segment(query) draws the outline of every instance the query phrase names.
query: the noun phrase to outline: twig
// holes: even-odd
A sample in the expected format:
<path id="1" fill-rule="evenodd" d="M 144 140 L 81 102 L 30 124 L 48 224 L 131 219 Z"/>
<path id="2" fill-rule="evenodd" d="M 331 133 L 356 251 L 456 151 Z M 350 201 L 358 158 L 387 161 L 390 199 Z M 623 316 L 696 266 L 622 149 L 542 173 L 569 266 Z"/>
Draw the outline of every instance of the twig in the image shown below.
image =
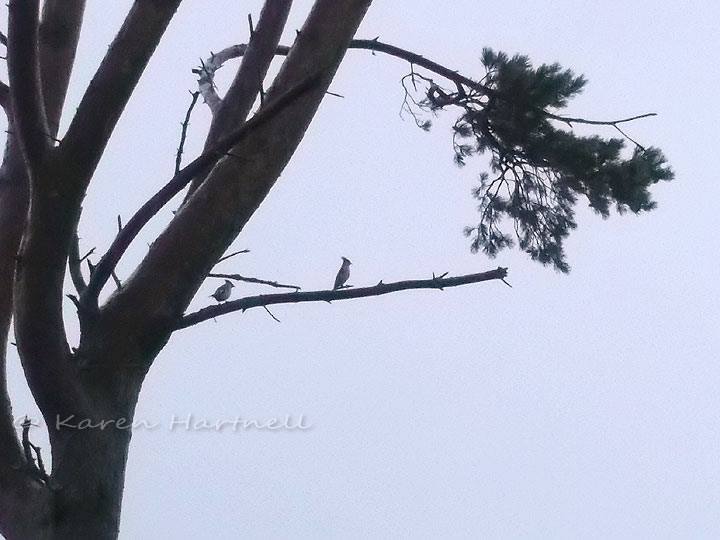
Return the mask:
<path id="1" fill-rule="evenodd" d="M 243 249 L 245 250 L 241 250 L 231 253 L 220 258 L 215 264 L 216 265 L 226 260 L 239 254 L 243 254 L 248 253 L 251 251 L 248 249 Z"/>
<path id="2" fill-rule="evenodd" d="M 85 260 L 95 252 L 96 248 L 94 247 L 93 247 L 84 255 L 80 258 L 78 262 L 82 262 Z"/>
<path id="3" fill-rule="evenodd" d="M 181 125 L 181 136 L 179 145 L 177 150 L 175 166 L 175 175 L 180 171 L 184 146 L 187 136 L 187 132 L 191 115 L 200 94 L 199 90 L 194 92 L 190 92 L 192 97 L 191 102 L 186 112 L 185 118 Z"/>
<path id="4" fill-rule="evenodd" d="M 297 291 L 301 290 L 300 286 L 282 284 L 275 281 L 271 281 L 255 278 L 242 276 L 238 274 L 209 273 L 207 277 L 214 278 L 221 278 L 251 283 L 267 285 L 278 288 L 282 288 L 293 289 Z"/>
<path id="5" fill-rule="evenodd" d="M 263 306 L 263 307 L 268 314 L 269 314 L 271 318 L 273 318 L 276 322 L 281 323 L 281 321 L 276 317 L 273 314 L 267 306 Z"/>
<path id="6" fill-rule="evenodd" d="M 376 286 L 342 289 L 270 294 L 246 297 L 203 308 L 195 312 L 182 316 L 176 325 L 176 329 L 186 328 L 210 319 L 233 312 L 242 311 L 255 307 L 263 307 L 279 304 L 311 302 L 327 302 L 382 295 L 403 290 L 418 289 L 440 289 L 493 280 L 503 280 L 507 275 L 507 268 L 500 267 L 494 270 L 480 273 L 451 277 L 438 277 L 422 280 L 412 280 L 389 283 L 379 282 Z"/>

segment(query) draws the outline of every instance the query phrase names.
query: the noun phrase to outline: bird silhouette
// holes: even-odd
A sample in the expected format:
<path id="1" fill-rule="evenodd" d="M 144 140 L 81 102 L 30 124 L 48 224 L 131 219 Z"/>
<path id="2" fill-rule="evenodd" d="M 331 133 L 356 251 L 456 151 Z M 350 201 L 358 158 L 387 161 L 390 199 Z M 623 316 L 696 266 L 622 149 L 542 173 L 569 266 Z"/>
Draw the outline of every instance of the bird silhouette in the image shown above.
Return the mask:
<path id="1" fill-rule="evenodd" d="M 350 269 L 351 261 L 345 257 L 342 257 L 342 264 L 336 276 L 333 288 L 335 290 L 342 288 L 348 280 L 350 273 Z"/>
<path id="2" fill-rule="evenodd" d="M 224 284 L 217 288 L 215 292 L 211 295 L 216 301 L 221 302 L 226 301 L 230 297 L 232 288 L 234 287 L 234 284 L 230 281 L 226 279 Z"/>

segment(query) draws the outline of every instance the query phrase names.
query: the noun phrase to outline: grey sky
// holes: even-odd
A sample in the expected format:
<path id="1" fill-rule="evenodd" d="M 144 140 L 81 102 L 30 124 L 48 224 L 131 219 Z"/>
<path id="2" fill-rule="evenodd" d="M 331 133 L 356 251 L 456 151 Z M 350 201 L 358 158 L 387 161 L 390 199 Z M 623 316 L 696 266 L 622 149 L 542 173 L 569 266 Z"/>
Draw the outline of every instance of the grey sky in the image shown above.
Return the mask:
<path id="1" fill-rule="evenodd" d="M 569 108 L 570 115 L 607 119 L 654 111 L 660 116 L 627 126 L 635 140 L 664 149 L 678 178 L 653 190 L 660 207 L 650 214 L 600 219 L 580 204 L 579 227 L 567 242 L 571 275 L 560 275 L 513 250 L 493 260 L 471 254 L 461 229 L 477 220 L 470 191 L 486 163 L 478 158 L 461 170 L 453 165 L 449 126 L 453 116 L 440 117 L 428 135 L 398 116 L 402 95 L 399 80 L 409 67 L 396 59 L 350 51 L 332 88 L 346 99 L 328 97 L 290 166 L 238 240 L 237 247 L 253 250 L 224 264 L 226 270 L 318 289 L 330 286 L 343 255 L 354 261 L 350 283 L 356 285 L 509 266 L 511 290 L 498 281 L 438 292 L 414 291 L 358 301 L 274 308 L 279 324 L 260 309 L 233 315 L 176 334 L 147 378 L 137 413 L 138 420 L 160 423 L 157 429 L 135 431 L 127 477 L 121 538 L 717 538 L 720 534 L 720 459 L 718 336 L 718 217 L 713 201 L 720 200 L 715 160 L 718 120 L 718 8 L 716 2 L 576 1 L 487 3 L 469 0 L 396 2 L 376 0 L 358 34 L 406 47 L 476 77 L 480 72 L 478 57 L 483 46 L 529 54 L 536 63 L 557 61 L 589 77 L 588 89 Z M 258 13 L 261 1 L 186 0 L 143 78 L 101 164 L 87 199 L 81 229 L 83 248 L 107 246 L 115 231 L 115 215 L 127 217 L 171 175 L 180 123 L 195 85 L 190 69 L 210 52 L 247 39 L 246 13 Z M 90 0 L 67 110 L 70 114 L 131 2 Z M 309 431 L 214 433 L 168 429 L 172 418 L 190 415 L 211 420 L 252 419 L 305 415 Z M 16 416 L 32 411 L 13 350 L 9 361 Z M 171 214 L 169 207 L 119 268 L 126 276 Z M 193 117 L 186 156 L 198 154 L 209 118 L 201 106 Z M 287 44 L 312 2 L 297 0 L 287 31 Z M 202 306 L 221 281 L 207 282 L 193 305 Z M 233 291 L 236 296 L 259 290 L 243 284 Z"/>

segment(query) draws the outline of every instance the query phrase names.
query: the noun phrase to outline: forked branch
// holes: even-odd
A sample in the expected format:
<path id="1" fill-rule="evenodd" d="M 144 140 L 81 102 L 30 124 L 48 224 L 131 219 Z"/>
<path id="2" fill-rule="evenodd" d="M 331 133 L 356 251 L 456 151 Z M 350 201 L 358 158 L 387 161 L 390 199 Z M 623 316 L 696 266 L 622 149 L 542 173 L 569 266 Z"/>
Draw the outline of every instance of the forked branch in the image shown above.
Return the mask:
<path id="1" fill-rule="evenodd" d="M 507 268 L 498 267 L 497 269 L 485 272 L 452 277 L 436 276 L 423 280 L 411 280 L 388 283 L 380 282 L 376 285 L 368 287 L 272 294 L 253 296 L 243 298 L 203 308 L 197 311 L 183 316 L 178 322 L 176 329 L 186 328 L 219 316 L 256 307 L 266 307 L 271 305 L 280 304 L 342 300 L 383 295 L 394 292 L 413 289 L 440 289 L 493 280 L 503 280 L 507 275 Z"/>
<path id="2" fill-rule="evenodd" d="M 102 287 L 106 284 L 118 262 L 133 240 L 145 225 L 162 207 L 191 182 L 197 174 L 226 156 L 229 150 L 255 129 L 265 123 L 314 86 L 319 78 L 319 74 L 307 78 L 280 96 L 247 122 L 228 136 L 222 139 L 210 149 L 206 151 L 181 170 L 137 211 L 120 231 L 106 253 L 100 261 L 91 277 L 82 299 L 84 305 L 91 305 L 96 302 Z"/>

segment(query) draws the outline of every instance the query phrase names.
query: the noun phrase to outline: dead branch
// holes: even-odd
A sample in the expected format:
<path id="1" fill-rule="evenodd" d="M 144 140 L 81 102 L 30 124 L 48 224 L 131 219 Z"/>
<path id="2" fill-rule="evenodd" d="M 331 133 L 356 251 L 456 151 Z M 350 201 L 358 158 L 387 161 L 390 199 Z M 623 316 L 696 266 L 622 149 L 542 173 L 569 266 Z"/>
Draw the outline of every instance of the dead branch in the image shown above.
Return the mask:
<path id="1" fill-rule="evenodd" d="M 175 171 L 175 175 L 179 172 L 181 168 L 182 156 L 187 135 L 187 131 L 191 115 L 200 94 L 198 91 L 189 93 L 192 95 L 191 102 L 186 112 L 185 118 L 181 125 L 181 136 L 176 156 Z"/>
<path id="2" fill-rule="evenodd" d="M 244 249 L 242 250 L 236 251 L 222 257 L 218 259 L 219 260 L 215 263 L 215 267 L 218 264 L 235 256 L 241 254 L 249 253 L 251 251 L 248 249 Z"/>
<path id="3" fill-rule="evenodd" d="M 272 294 L 247 297 L 203 308 L 195 312 L 183 316 L 177 324 L 176 329 L 186 328 L 210 319 L 233 312 L 242 311 L 255 307 L 266 307 L 270 305 L 280 304 L 342 300 L 382 295 L 403 290 L 418 289 L 440 289 L 493 280 L 503 280 L 507 275 L 507 268 L 498 267 L 497 269 L 481 273 L 450 277 L 435 276 L 431 279 L 421 280 L 412 280 L 389 283 L 384 283 L 380 281 L 377 285 L 368 287 Z"/>
<path id="4" fill-rule="evenodd" d="M 299 286 L 282 284 L 275 281 L 271 281 L 234 274 L 211 273 L 207 275 L 210 278 L 221 278 L 245 282 L 250 283 L 266 285 L 278 288 L 294 289 L 298 291 L 302 289 Z"/>

